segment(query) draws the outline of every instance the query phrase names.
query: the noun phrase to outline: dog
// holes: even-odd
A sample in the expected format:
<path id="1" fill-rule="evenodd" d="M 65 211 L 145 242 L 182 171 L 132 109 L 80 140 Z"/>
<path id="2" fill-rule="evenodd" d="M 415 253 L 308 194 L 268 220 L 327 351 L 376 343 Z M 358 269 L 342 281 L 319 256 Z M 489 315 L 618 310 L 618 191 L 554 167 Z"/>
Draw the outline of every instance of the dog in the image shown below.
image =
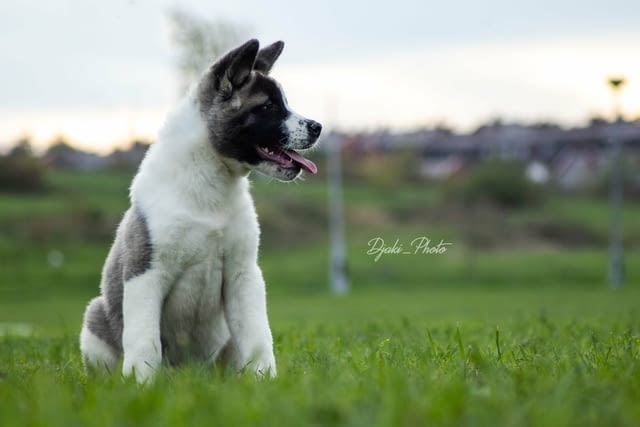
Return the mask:
<path id="1" fill-rule="evenodd" d="M 90 301 L 84 315 L 80 344 L 83 362 L 88 371 L 115 371 L 122 357 L 123 376 L 134 376 L 139 383 L 152 381 L 163 361 L 173 365 L 190 361 L 227 362 L 240 371 L 248 370 L 261 377 L 273 377 L 277 373 L 271 332 L 267 314 L 265 284 L 258 263 L 259 226 L 249 187 L 248 174 L 254 170 L 282 181 L 293 181 L 304 171 L 317 173 L 316 165 L 297 151 L 314 147 L 321 133 L 321 124 L 291 111 L 281 86 L 268 74 L 285 46 L 281 40 L 261 49 L 257 40 L 252 39 L 225 54 L 211 66 L 176 109 L 169 114 L 156 143 L 151 146 L 142 162 L 130 188 L 130 205 L 120 224 L 102 272 L 101 295 Z"/>

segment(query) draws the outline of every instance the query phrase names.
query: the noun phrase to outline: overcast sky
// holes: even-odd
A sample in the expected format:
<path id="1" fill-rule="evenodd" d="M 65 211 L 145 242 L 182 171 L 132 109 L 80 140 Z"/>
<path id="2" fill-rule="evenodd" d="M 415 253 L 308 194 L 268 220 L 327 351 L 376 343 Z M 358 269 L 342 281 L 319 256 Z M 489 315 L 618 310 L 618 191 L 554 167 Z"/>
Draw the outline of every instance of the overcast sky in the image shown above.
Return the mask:
<path id="1" fill-rule="evenodd" d="M 612 72 L 627 75 L 629 82 L 622 99 L 626 114 L 640 117 L 640 1 L 499 0 L 438 2 L 401 0 L 390 2 L 327 0 L 320 2 L 246 0 L 242 1 L 95 0 L 0 0 L 0 145 L 29 133 L 39 146 L 62 133 L 78 145 L 102 151 L 136 136 L 153 138 L 166 112 L 179 97 L 175 63 L 176 53 L 170 42 L 169 11 L 179 5 L 179 9 L 207 18 L 229 20 L 250 29 L 250 35 L 266 43 L 282 38 L 287 47 L 273 73 L 283 84 L 292 107 L 331 126 L 349 129 L 407 129 L 444 122 L 460 130 L 468 130 L 488 119 L 499 117 L 525 122 L 556 121 L 568 126 L 584 123 L 593 114 L 608 114 L 612 100 L 603 79 Z"/>

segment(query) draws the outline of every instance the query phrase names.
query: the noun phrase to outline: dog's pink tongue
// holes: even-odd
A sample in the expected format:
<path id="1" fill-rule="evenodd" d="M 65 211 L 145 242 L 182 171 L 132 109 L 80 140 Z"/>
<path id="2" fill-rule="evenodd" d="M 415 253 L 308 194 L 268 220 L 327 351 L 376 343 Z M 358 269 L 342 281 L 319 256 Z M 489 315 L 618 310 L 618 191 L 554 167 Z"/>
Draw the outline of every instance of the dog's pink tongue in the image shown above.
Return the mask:
<path id="1" fill-rule="evenodd" d="M 298 153 L 292 150 L 287 150 L 286 152 L 289 157 L 307 171 L 312 174 L 317 174 L 317 167 L 314 162 L 302 156 Z"/>

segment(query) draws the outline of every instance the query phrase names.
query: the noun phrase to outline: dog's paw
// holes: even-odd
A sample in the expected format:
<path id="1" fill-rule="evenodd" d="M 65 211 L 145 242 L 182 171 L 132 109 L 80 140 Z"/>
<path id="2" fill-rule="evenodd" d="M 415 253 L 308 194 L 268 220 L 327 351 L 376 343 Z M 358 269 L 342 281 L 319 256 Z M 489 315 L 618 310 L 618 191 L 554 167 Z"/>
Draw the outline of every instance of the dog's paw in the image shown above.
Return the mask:
<path id="1" fill-rule="evenodd" d="M 277 371 L 276 367 L 275 358 L 273 355 L 268 356 L 268 357 L 260 359 L 253 363 L 252 369 L 255 374 L 257 378 L 275 378 L 277 375 Z"/>
<path id="2" fill-rule="evenodd" d="M 123 363 L 123 368 L 122 370 L 123 376 L 128 377 L 135 376 L 136 381 L 140 384 L 147 384 L 153 382 L 159 363 L 156 363 L 138 359 L 139 360 L 132 360 L 125 357 Z"/>

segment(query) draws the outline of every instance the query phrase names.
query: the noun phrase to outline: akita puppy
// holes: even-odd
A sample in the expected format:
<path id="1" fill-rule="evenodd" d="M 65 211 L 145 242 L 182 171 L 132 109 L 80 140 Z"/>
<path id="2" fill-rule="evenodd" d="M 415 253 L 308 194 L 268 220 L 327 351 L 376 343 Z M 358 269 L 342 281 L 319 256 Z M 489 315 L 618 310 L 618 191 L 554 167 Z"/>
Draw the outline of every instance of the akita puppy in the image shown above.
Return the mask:
<path id="1" fill-rule="evenodd" d="M 249 369 L 259 375 L 276 376 L 276 367 L 271 332 L 267 315 L 264 279 L 257 263 L 259 228 L 247 176 L 252 169 L 283 181 L 295 180 L 302 172 L 317 173 L 316 165 L 296 151 L 308 149 L 317 142 L 322 125 L 291 111 L 279 83 L 267 75 L 285 46 L 281 41 L 259 50 L 258 40 L 250 40 L 222 57 L 210 67 L 183 102 L 169 115 L 156 143 L 151 146 L 133 181 L 130 192 L 131 206 L 124 215 L 102 272 L 101 295 L 91 301 L 86 310 L 80 338 L 80 346 L 86 368 L 113 371 L 123 354 L 122 372 L 142 382 L 152 379 L 163 359 L 174 365 L 189 359 L 213 362 L 222 357 L 238 369 Z"/>

